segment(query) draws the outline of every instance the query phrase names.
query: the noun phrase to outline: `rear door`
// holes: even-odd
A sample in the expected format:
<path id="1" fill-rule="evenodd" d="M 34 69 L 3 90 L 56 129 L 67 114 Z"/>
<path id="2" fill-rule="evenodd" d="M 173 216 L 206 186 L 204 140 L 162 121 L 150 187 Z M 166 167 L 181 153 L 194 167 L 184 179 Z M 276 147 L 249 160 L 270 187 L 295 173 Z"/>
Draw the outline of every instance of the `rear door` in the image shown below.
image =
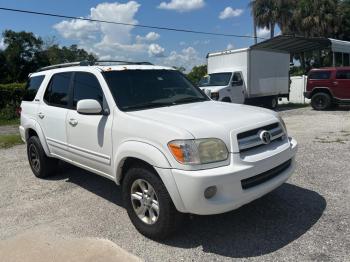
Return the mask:
<path id="1" fill-rule="evenodd" d="M 336 74 L 336 78 L 335 85 L 336 85 L 335 90 L 335 96 L 340 99 L 350 99 L 350 70 L 346 70 L 340 69 L 342 70 L 337 70 Z"/>
<path id="2" fill-rule="evenodd" d="M 307 89 L 308 91 L 312 91 L 315 88 L 328 88 L 331 92 L 333 91 L 334 83 L 333 84 L 334 80 L 332 78 L 332 71 L 328 70 L 314 70 L 316 71 L 311 71 L 309 75 L 308 76 L 308 84 Z"/>
<path id="3" fill-rule="evenodd" d="M 68 152 L 66 130 L 66 119 L 68 111 L 69 101 L 69 92 L 73 73 L 69 72 L 55 73 L 51 78 L 47 88 L 45 91 L 42 103 L 40 105 L 38 112 L 38 121 L 44 133 L 49 149 L 52 154 L 60 156 L 64 158 L 68 158 Z"/>
<path id="4" fill-rule="evenodd" d="M 100 84 L 97 78 L 93 73 L 85 72 L 75 72 L 74 74 L 72 88 L 72 107 L 68 112 L 66 125 L 67 127 L 68 145 L 70 153 L 70 159 L 77 163 L 104 173 L 109 174 L 112 154 L 112 136 L 111 131 L 113 118 L 112 114 L 106 115 L 84 115 L 77 112 L 76 107 L 79 100 L 88 99 L 93 99 L 98 101 L 105 111 L 109 108 Z"/>

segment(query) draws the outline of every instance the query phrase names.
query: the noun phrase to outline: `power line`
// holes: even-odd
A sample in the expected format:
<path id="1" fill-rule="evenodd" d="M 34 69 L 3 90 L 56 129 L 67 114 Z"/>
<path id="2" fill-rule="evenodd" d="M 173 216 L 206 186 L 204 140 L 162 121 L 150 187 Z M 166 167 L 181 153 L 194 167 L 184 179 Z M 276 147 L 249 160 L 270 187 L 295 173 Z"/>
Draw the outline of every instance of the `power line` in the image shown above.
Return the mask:
<path id="1" fill-rule="evenodd" d="M 47 13 L 34 11 L 18 9 L 14 9 L 10 8 L 0 7 L 0 10 L 20 13 L 31 14 L 45 16 L 62 18 L 69 19 L 73 19 L 94 22 L 98 22 L 102 23 L 119 25 L 124 26 L 131 26 L 136 27 L 153 29 L 171 31 L 196 34 L 209 35 L 229 37 L 246 38 L 254 39 L 256 37 L 252 36 L 245 35 L 227 34 L 210 32 L 190 30 L 177 28 L 165 27 L 145 25 L 139 24 L 135 24 L 119 22 L 110 21 L 79 17 L 70 16 L 58 14 L 51 13 Z M 260 39 L 264 39 L 265 38 L 257 37 Z"/>

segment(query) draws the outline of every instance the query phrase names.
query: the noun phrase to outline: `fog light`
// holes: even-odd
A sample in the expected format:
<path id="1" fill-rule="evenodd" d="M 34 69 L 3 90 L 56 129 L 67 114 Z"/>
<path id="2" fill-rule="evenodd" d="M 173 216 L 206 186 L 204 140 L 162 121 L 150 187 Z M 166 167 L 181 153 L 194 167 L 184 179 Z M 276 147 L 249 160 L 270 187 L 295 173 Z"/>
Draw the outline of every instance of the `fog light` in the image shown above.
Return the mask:
<path id="1" fill-rule="evenodd" d="M 214 197 L 217 192 L 217 187 L 215 186 L 211 186 L 207 188 L 206 188 L 204 192 L 204 195 L 206 199 L 210 199 L 210 198 Z"/>

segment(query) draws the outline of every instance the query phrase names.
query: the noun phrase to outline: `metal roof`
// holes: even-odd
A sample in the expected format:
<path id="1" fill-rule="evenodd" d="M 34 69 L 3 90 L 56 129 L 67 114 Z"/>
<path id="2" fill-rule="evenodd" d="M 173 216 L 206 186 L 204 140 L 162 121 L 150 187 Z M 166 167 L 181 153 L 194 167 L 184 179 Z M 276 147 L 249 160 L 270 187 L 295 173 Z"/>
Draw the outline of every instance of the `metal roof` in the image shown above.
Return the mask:
<path id="1" fill-rule="evenodd" d="M 315 50 L 321 50 L 329 48 L 334 52 L 350 53 L 350 42 L 333 39 L 317 37 L 318 38 L 309 38 L 297 36 L 280 35 L 251 46 L 252 49 L 263 49 L 274 50 L 292 53 L 298 53 L 310 51 Z"/>

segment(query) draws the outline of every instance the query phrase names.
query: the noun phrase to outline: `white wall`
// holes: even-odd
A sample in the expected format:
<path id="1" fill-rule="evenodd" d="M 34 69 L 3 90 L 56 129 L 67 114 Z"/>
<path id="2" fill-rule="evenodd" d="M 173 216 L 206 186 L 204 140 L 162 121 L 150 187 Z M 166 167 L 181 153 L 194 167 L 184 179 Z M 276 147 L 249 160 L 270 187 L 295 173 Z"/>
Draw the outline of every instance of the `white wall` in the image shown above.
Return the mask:
<path id="1" fill-rule="evenodd" d="M 288 103 L 294 103 L 305 104 L 310 103 L 310 100 L 305 98 L 303 94 L 306 89 L 307 77 L 308 76 L 302 75 L 304 76 L 299 76 L 291 77 L 291 81 L 290 94 L 290 98 L 289 102 L 286 98 L 283 98 L 279 103 L 283 104 Z"/>

